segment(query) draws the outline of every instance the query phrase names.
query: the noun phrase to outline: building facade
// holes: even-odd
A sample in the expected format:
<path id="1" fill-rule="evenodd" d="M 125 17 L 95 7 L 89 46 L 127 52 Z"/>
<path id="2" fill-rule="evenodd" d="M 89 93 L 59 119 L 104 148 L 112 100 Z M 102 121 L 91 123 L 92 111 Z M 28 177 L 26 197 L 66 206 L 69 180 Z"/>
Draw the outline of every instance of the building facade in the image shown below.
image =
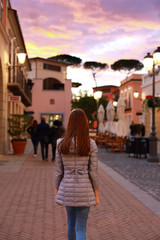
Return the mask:
<path id="1" fill-rule="evenodd" d="M 119 96 L 119 87 L 112 85 L 108 85 L 106 86 L 101 86 L 93 88 L 94 93 L 95 92 L 98 91 L 102 91 L 102 96 L 106 98 L 107 101 L 113 101 L 116 96 Z"/>
<path id="2" fill-rule="evenodd" d="M 17 13 L 17 11 L 12 8 L 9 0 L 1 0 L 0 3 L 0 97 L 1 95 L 0 102 L 0 154 L 7 153 L 10 148 L 10 139 L 8 135 L 8 125 L 7 118 L 12 114 L 22 114 L 26 108 L 31 105 L 31 91 L 30 87 L 28 83 L 28 79 L 27 72 L 31 70 L 29 61 L 27 56 L 24 66 L 19 66 L 17 55 L 18 51 L 22 51 L 27 54 L 22 33 Z"/>
<path id="3" fill-rule="evenodd" d="M 152 81 L 153 77 L 152 74 L 148 74 L 150 75 L 144 75 L 142 79 L 142 95 L 143 99 L 145 99 L 147 95 L 152 95 Z M 146 128 L 146 135 L 149 136 L 151 132 L 152 120 L 152 113 L 151 108 L 147 109 L 149 110 L 143 111 L 144 121 Z M 156 134 L 159 140 L 160 140 L 160 112 L 158 108 L 156 108 L 155 111 L 155 118 Z M 156 71 L 155 80 L 155 96 L 160 97 L 160 72 L 158 71 Z"/>
<path id="4" fill-rule="evenodd" d="M 35 119 L 39 122 L 41 121 L 41 117 L 43 116 L 46 118 L 46 122 L 52 127 L 54 120 L 61 120 L 66 128 L 68 119 L 71 109 L 71 101 L 72 97 L 71 90 L 72 85 L 71 80 L 67 79 L 66 72 L 68 65 L 47 59 L 37 57 L 30 59 L 32 71 L 29 74 L 29 78 L 34 82 L 32 93 L 32 106 L 28 108 L 28 111 L 32 112 Z"/>
<path id="5" fill-rule="evenodd" d="M 121 81 L 121 84 L 119 88 L 121 98 L 122 97 L 123 97 L 125 104 L 125 115 L 126 133 L 129 134 L 130 132 L 130 128 L 129 128 L 132 121 L 134 121 L 135 124 L 138 124 L 142 122 L 143 121 L 142 114 L 142 92 L 141 88 L 142 82 L 142 74 L 132 74 L 132 75 L 128 77 Z M 137 98 L 134 97 L 134 92 L 138 92 L 139 93 L 139 97 Z"/>

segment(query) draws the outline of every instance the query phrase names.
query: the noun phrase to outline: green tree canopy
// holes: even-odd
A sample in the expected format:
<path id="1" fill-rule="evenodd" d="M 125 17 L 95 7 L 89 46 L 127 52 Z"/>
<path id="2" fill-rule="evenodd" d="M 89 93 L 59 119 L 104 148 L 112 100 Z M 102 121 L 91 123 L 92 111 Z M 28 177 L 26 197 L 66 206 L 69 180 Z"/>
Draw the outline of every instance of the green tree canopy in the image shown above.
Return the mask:
<path id="1" fill-rule="evenodd" d="M 64 63 L 70 66 L 76 66 L 76 67 L 80 66 L 80 65 L 82 61 L 80 58 L 73 56 L 65 54 L 60 55 L 54 56 L 53 56 L 47 59 L 54 61 L 61 62 L 59 63 Z"/>
<path id="2" fill-rule="evenodd" d="M 115 63 L 111 65 L 111 67 L 114 71 L 118 71 L 122 72 L 121 71 L 125 72 L 127 76 L 134 72 L 138 70 L 141 70 L 143 68 L 143 64 L 138 60 L 134 59 L 123 59 L 119 60 L 115 62 L 113 62 Z"/>
<path id="3" fill-rule="evenodd" d="M 93 96 L 87 96 L 87 94 L 84 96 L 80 96 L 79 100 L 78 101 L 76 100 L 72 100 L 72 109 L 79 108 L 83 109 L 87 116 L 88 120 L 92 121 L 94 120 L 93 117 L 93 113 L 96 112 L 97 112 L 97 103 Z M 99 101 L 99 105 L 102 104 L 104 108 L 105 110 L 108 102 L 103 96 Z"/>
<path id="4" fill-rule="evenodd" d="M 93 78 L 96 84 L 97 87 L 96 77 L 95 77 L 97 72 L 102 71 L 100 70 L 104 70 L 108 68 L 108 64 L 104 63 L 97 62 L 93 61 L 87 61 L 89 62 L 85 62 L 83 65 L 84 68 L 87 69 L 91 70 L 92 72 Z"/>

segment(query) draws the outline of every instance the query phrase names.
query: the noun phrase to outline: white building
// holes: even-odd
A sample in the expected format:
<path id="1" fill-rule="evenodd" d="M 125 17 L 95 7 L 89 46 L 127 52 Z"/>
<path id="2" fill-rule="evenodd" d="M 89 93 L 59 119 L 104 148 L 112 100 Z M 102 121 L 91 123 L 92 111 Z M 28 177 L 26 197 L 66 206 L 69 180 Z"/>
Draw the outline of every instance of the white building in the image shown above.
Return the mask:
<path id="1" fill-rule="evenodd" d="M 152 95 L 152 83 L 153 75 L 151 74 L 147 75 L 144 75 L 142 79 L 142 97 L 144 100 L 147 95 Z M 152 114 L 151 109 L 148 109 L 148 111 L 143 112 L 144 116 L 144 118 L 146 129 L 146 135 L 150 135 L 152 123 Z M 156 134 L 159 140 L 160 138 L 160 112 L 156 107 L 155 116 Z M 160 97 L 160 72 L 157 71 L 157 74 L 155 76 L 155 96 Z"/>

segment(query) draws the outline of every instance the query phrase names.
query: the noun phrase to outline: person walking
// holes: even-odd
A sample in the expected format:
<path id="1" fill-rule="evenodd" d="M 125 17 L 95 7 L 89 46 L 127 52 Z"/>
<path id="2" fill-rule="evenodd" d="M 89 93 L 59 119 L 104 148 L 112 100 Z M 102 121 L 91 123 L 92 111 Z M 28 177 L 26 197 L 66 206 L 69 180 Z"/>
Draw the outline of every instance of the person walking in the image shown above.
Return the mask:
<path id="1" fill-rule="evenodd" d="M 141 136 L 145 136 L 145 127 L 142 121 L 141 126 Z"/>
<path id="2" fill-rule="evenodd" d="M 50 128 L 49 133 L 49 142 L 51 143 L 52 149 L 52 161 L 56 160 L 55 159 L 55 155 L 56 147 L 57 139 L 64 136 L 65 130 L 66 129 L 62 126 L 62 122 L 58 120 L 56 120 L 53 122 L 53 126 Z"/>
<path id="3" fill-rule="evenodd" d="M 46 160 L 47 162 L 48 158 L 48 140 L 49 126 L 46 122 L 46 118 L 44 117 L 42 117 L 40 125 L 39 123 L 37 127 L 38 140 L 40 141 L 41 149 L 42 160 Z"/>
<path id="4" fill-rule="evenodd" d="M 27 128 L 27 132 L 30 134 L 32 143 L 33 145 L 34 153 L 34 157 L 37 157 L 38 141 L 39 143 L 38 139 L 37 128 L 38 123 L 37 120 L 33 120 L 33 122 L 31 126 Z"/>
<path id="5" fill-rule="evenodd" d="M 130 126 L 130 134 L 131 136 L 135 136 L 136 132 L 136 128 L 133 120 Z"/>
<path id="6" fill-rule="evenodd" d="M 67 214 L 68 234 L 68 240 L 86 240 L 86 226 L 89 212 L 91 206 L 99 204 L 98 185 L 98 173 L 97 146 L 94 140 L 89 138 L 89 127 L 88 120 L 85 113 L 82 109 L 76 109 L 71 112 L 68 123 L 67 129 L 64 137 L 57 140 L 56 156 L 55 163 L 55 176 L 56 198 L 56 202 L 57 204 L 65 206 Z"/>

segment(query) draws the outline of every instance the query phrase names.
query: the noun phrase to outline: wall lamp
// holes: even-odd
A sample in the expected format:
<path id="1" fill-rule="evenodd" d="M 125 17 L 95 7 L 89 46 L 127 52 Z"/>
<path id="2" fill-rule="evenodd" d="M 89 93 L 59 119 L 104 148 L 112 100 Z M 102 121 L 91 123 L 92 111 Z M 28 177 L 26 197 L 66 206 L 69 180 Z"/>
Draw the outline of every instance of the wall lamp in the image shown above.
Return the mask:
<path id="1" fill-rule="evenodd" d="M 20 64 L 15 65 L 11 65 L 9 62 L 7 65 L 8 68 L 11 69 L 13 68 L 22 66 L 25 62 L 26 58 L 26 53 L 22 52 L 20 52 L 16 54 L 18 58 L 18 63 Z"/>
<path id="2" fill-rule="evenodd" d="M 139 92 L 137 91 L 136 90 L 133 94 L 134 98 L 138 99 L 139 95 Z"/>

